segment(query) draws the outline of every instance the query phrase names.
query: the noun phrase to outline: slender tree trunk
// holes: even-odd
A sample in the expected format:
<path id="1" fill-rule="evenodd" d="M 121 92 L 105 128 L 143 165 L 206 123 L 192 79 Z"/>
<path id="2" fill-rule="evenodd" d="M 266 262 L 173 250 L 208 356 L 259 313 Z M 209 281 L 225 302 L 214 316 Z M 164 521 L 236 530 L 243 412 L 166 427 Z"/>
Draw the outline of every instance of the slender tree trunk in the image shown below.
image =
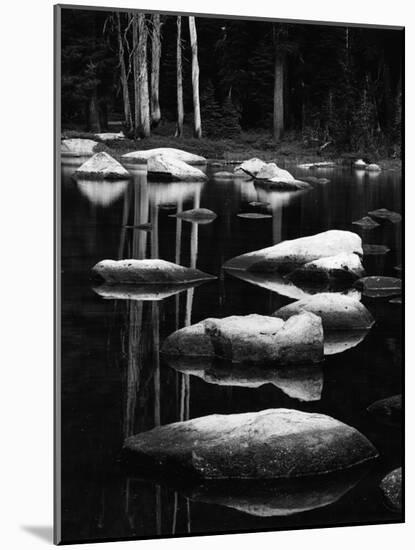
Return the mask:
<path id="1" fill-rule="evenodd" d="M 181 137 L 183 132 L 184 109 L 183 104 L 183 88 L 182 65 L 182 59 L 181 36 L 181 27 L 182 21 L 181 16 L 177 16 L 177 68 L 176 72 L 177 80 L 177 118 L 176 137 Z"/>
<path id="2" fill-rule="evenodd" d="M 138 25 L 139 37 L 138 44 L 139 66 L 139 82 L 140 104 L 140 135 L 147 138 L 150 134 L 150 116 L 149 93 L 148 81 L 147 58 L 147 48 L 148 32 L 145 15 L 140 13 L 138 15 Z"/>
<path id="3" fill-rule="evenodd" d="M 94 132 L 101 132 L 101 127 L 99 111 L 97 92 L 96 88 L 94 88 L 89 99 L 88 108 L 88 130 Z"/>
<path id="4" fill-rule="evenodd" d="M 275 141 L 280 141 L 284 129 L 284 96 L 283 92 L 284 88 L 284 57 L 276 52 L 274 70 L 274 99 L 273 122 L 273 136 Z"/>
<path id="5" fill-rule="evenodd" d="M 121 25 L 119 12 L 117 12 L 117 31 L 118 37 L 119 55 L 119 59 L 121 78 L 121 83 L 123 96 L 124 114 L 125 124 L 128 132 L 132 127 L 132 117 L 127 78 L 124 55 L 124 49 L 121 30 Z"/>
<path id="6" fill-rule="evenodd" d="M 160 14 L 154 14 L 152 18 L 153 23 L 152 36 L 152 59 L 151 82 L 151 122 L 152 126 L 156 126 L 160 123 L 161 116 L 159 100 L 159 83 L 160 67 L 161 45 L 161 31 Z"/>
<path id="7" fill-rule="evenodd" d="M 194 118 L 194 136 L 198 138 L 202 138 L 202 131 L 200 110 L 199 89 L 199 70 L 198 57 L 197 36 L 195 20 L 194 16 L 189 16 L 189 27 L 192 56 L 192 80 L 193 96 Z"/>
<path id="8" fill-rule="evenodd" d="M 133 69 L 134 91 L 134 134 L 136 138 L 139 132 L 140 126 L 140 97 L 139 74 L 140 73 L 139 66 L 139 58 L 138 35 L 138 14 L 134 13 L 132 16 L 133 20 L 133 55 L 132 53 L 133 61 Z"/>

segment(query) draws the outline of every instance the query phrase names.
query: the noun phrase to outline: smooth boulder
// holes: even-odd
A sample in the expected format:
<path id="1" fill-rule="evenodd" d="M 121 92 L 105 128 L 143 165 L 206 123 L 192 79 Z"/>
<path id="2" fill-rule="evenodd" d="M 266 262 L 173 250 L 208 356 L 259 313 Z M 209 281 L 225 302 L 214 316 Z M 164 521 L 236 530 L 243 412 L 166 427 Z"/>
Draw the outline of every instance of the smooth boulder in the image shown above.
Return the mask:
<path id="1" fill-rule="evenodd" d="M 373 172 L 377 172 L 381 171 L 381 167 L 378 164 L 372 163 L 367 165 L 366 164 L 365 169 L 368 171 Z"/>
<path id="2" fill-rule="evenodd" d="M 173 333 L 165 340 L 161 351 L 168 356 L 192 357 L 220 357 L 232 363 L 243 363 L 263 365 L 290 365 L 316 363 L 323 359 L 323 331 L 320 318 L 307 312 L 297 315 L 285 322 L 278 318 L 253 314 L 245 316 L 232 316 L 221 319 L 209 318 L 195 325 L 183 328 Z"/>
<path id="3" fill-rule="evenodd" d="M 223 415 L 215 414 L 159 427 L 127 438 L 123 449 L 135 456 L 137 462 L 146 462 L 158 467 L 178 469 L 205 479 L 266 479 L 293 478 L 342 470 L 361 464 L 377 457 L 377 451 L 367 438 L 354 428 L 323 414 L 303 412 L 291 409 L 270 409 L 265 411 Z"/>
<path id="4" fill-rule="evenodd" d="M 71 139 L 66 139 L 61 142 L 61 152 L 62 156 L 89 156 L 94 154 L 95 147 L 98 145 L 98 142 L 90 139 L 74 138 L 69 138 Z"/>
<path id="5" fill-rule="evenodd" d="M 258 173 L 266 164 L 265 162 L 258 158 L 252 158 L 245 161 L 239 165 L 235 167 L 234 172 L 235 175 L 239 175 L 243 176 L 247 175 L 252 176 L 256 176 Z"/>
<path id="6" fill-rule="evenodd" d="M 122 158 L 126 160 L 141 163 L 145 163 L 152 157 L 160 155 L 167 155 L 187 164 L 196 165 L 203 165 L 207 163 L 206 158 L 179 149 L 171 148 L 165 148 L 158 148 L 147 150 L 136 151 L 124 154 Z"/>
<path id="7" fill-rule="evenodd" d="M 92 274 L 108 283 L 152 284 L 167 284 L 174 283 L 179 284 L 210 280 L 216 278 L 197 269 L 184 267 L 161 259 L 146 259 L 142 260 L 130 259 L 123 260 L 103 260 L 96 264 L 92 269 Z"/>
<path id="8" fill-rule="evenodd" d="M 401 511 L 402 507 L 402 468 L 397 468 L 385 476 L 382 480 L 380 487 L 386 502 L 387 506 L 397 511 Z"/>
<path id="9" fill-rule="evenodd" d="M 371 328 L 375 322 L 373 317 L 366 307 L 357 300 L 338 293 L 322 293 L 304 298 L 286 306 L 280 308 L 272 315 L 281 319 L 286 320 L 293 316 L 305 311 L 315 314 L 321 318 L 324 330 L 365 330 Z"/>
<path id="10" fill-rule="evenodd" d="M 352 282 L 364 276 L 365 272 L 360 258 L 357 254 L 351 253 L 342 253 L 337 255 L 322 258 L 308 262 L 301 267 L 294 270 L 289 276 L 290 280 L 295 282 L 305 280 L 305 281 L 324 282 L 332 279 L 345 282 Z"/>
<path id="11" fill-rule="evenodd" d="M 236 269 L 247 269 L 259 272 L 288 272 L 307 263 L 321 258 L 333 256 L 342 253 L 363 255 L 362 242 L 360 236 L 352 232 L 340 230 L 330 230 L 314 235 L 285 241 L 269 247 L 238 256 L 227 261 L 222 267 Z"/>
<path id="12" fill-rule="evenodd" d="M 108 179 L 106 180 L 126 179 L 130 178 L 129 172 L 115 159 L 105 152 L 100 152 L 95 154 L 78 168 L 75 172 L 76 177 L 88 179 Z"/>
<path id="13" fill-rule="evenodd" d="M 177 157 L 166 154 L 160 154 L 149 157 L 147 164 L 147 174 L 150 179 L 160 179 L 168 181 L 205 181 L 207 178 L 206 174 L 199 169 L 177 158 Z"/>
<path id="14" fill-rule="evenodd" d="M 353 164 L 353 166 L 357 169 L 365 169 L 367 165 L 367 163 L 362 159 L 357 159 Z"/>

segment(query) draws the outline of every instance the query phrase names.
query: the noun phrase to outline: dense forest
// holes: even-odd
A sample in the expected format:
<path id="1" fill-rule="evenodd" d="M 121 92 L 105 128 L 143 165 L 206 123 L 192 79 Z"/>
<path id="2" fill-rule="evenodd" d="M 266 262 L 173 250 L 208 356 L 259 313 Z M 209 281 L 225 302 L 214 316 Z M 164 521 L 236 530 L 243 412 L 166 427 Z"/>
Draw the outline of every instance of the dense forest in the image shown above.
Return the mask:
<path id="1" fill-rule="evenodd" d="M 297 140 L 320 147 L 330 146 L 343 151 L 384 151 L 387 155 L 400 156 L 401 144 L 403 57 L 403 31 L 390 29 L 319 25 L 172 15 L 63 9 L 62 14 L 62 127 L 94 132 L 107 130 L 109 121 L 118 121 L 128 138 L 144 138 L 163 130 L 180 139 L 184 128 L 191 128 L 195 137 L 238 139 L 243 132 L 262 132 L 277 142 L 283 139 Z"/>

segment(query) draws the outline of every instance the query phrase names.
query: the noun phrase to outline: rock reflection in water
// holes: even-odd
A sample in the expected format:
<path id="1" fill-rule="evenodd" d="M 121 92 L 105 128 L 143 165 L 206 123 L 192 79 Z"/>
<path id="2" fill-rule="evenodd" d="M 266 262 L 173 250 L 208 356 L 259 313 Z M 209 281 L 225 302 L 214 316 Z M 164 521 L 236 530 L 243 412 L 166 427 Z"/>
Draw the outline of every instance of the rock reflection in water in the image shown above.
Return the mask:
<path id="1" fill-rule="evenodd" d="M 323 369 L 317 365 L 277 368 L 265 368 L 252 365 L 234 365 L 212 358 L 201 357 L 197 358 L 187 358 L 167 357 L 165 363 L 175 370 L 184 374 L 198 377 L 208 383 L 223 386 L 235 386 L 251 388 L 257 388 L 266 384 L 271 384 L 278 388 L 291 398 L 308 402 L 321 400 L 323 385 Z"/>
<path id="2" fill-rule="evenodd" d="M 109 206 L 123 196 L 128 186 L 129 182 L 126 180 L 111 181 L 101 180 L 97 181 L 93 180 L 77 179 L 76 182 L 79 190 L 93 205 L 105 207 Z"/>
<path id="3" fill-rule="evenodd" d="M 325 331 L 324 336 L 324 355 L 330 355 L 339 354 L 359 345 L 366 337 L 370 330 L 355 330 L 349 331 L 345 330 L 339 331 Z"/>

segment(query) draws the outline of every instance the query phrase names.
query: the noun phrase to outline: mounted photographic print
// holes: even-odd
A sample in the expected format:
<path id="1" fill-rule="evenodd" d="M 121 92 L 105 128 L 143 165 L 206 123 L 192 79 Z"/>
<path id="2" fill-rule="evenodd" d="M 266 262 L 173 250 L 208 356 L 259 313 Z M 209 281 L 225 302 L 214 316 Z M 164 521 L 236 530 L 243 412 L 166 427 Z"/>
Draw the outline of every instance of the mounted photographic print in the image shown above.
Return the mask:
<path id="1" fill-rule="evenodd" d="M 403 152 L 404 28 L 240 17 L 56 5 L 55 9 L 56 213 L 55 538 L 59 544 L 403 522 L 402 472 L 403 464 Z"/>

